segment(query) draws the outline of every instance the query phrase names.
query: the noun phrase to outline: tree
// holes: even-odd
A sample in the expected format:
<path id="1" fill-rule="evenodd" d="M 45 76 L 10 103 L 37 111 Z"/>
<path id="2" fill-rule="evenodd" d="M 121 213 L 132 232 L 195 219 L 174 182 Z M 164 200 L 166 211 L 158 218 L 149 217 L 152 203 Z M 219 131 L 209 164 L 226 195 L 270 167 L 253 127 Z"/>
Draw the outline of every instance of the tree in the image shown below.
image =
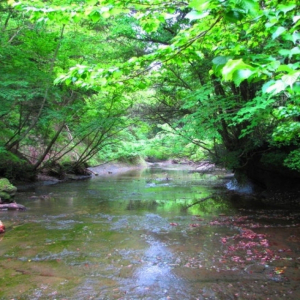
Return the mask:
<path id="1" fill-rule="evenodd" d="M 115 26 L 116 22 L 108 22 L 104 19 L 92 21 L 93 17 L 82 17 L 84 13 L 78 5 L 72 13 L 78 12 L 78 16 L 69 17 L 72 10 L 72 4 L 56 9 L 45 7 L 45 3 L 36 1 L 33 7 L 31 2 L 20 2 L 15 5 L 10 1 L 0 10 L 3 32 L 0 49 L 3 60 L 1 78 L 1 106 L 0 115 L 3 134 L 0 139 L 1 152 L 5 154 L 11 152 L 30 163 L 29 169 L 33 172 L 42 169 L 47 161 L 52 164 L 66 159 L 67 154 L 75 160 L 75 166 L 86 163 L 90 158 L 107 145 L 115 142 L 115 135 L 129 125 L 125 123 L 126 108 L 122 88 L 115 88 L 110 91 L 102 92 L 95 86 L 88 90 L 85 86 L 65 85 L 53 84 L 56 74 L 66 71 L 76 63 L 97 63 L 98 66 L 116 63 L 123 60 L 128 54 L 115 53 L 114 49 L 119 49 L 123 42 L 117 37 L 110 39 L 110 33 L 107 28 Z M 127 46 L 129 52 L 138 47 L 132 43 Z M 56 5 L 55 1 L 46 4 Z"/>
<path id="2" fill-rule="evenodd" d="M 284 2 L 273 0 L 263 1 L 251 0 L 207 1 L 191 0 L 186 2 L 153 0 L 136 2 L 107 0 L 100 3 L 96 1 L 86 1 L 84 5 L 76 1 L 59 4 L 54 1 L 46 2 L 36 2 L 34 6 L 27 1 L 14 3 L 13 8 L 8 6 L 9 11 L 22 11 L 31 22 L 47 24 L 55 21 L 57 28 L 65 28 L 64 39 L 66 48 L 85 41 L 82 55 L 70 54 L 59 59 L 55 70 L 57 77 L 56 84 L 66 90 L 80 90 L 83 94 L 98 93 L 107 95 L 107 99 L 113 99 L 122 86 L 122 96 L 141 90 L 152 97 L 146 104 L 139 101 L 135 104 L 139 109 L 151 115 L 149 119 L 165 123 L 176 132 L 205 150 L 218 162 L 235 169 L 247 169 L 254 158 L 270 163 L 269 154 L 282 152 L 280 164 L 298 171 L 299 143 L 298 111 L 299 91 L 299 8 L 294 0 Z M 80 38 L 72 41 L 72 28 L 78 28 Z M 116 107 L 122 107 L 122 102 L 117 101 Z M 146 91 L 155 91 L 154 95 Z M 94 46 L 100 40 L 101 44 Z M 275 166 L 279 161 L 273 161 Z"/>

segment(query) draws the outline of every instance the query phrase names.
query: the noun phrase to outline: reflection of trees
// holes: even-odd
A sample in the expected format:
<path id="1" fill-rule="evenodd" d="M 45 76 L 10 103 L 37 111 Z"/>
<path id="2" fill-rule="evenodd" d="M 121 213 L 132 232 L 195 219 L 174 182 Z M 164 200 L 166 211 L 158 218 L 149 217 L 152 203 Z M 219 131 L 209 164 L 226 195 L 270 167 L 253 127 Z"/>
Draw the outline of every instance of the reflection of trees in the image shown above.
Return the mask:
<path id="1" fill-rule="evenodd" d="M 126 210 L 156 210 L 158 204 L 156 200 L 146 201 L 148 200 L 130 200 L 126 207 Z"/>
<path id="2" fill-rule="evenodd" d="M 164 200 L 130 200 L 126 206 L 126 210 L 146 210 L 155 211 L 162 210 L 166 212 L 179 211 L 183 212 L 187 212 L 194 214 L 202 215 L 207 214 L 212 214 L 220 210 L 225 210 L 229 208 L 229 203 L 220 196 L 213 193 L 212 195 L 198 199 L 186 199 Z"/>
<path id="3" fill-rule="evenodd" d="M 224 210 L 228 210 L 230 205 L 229 204 L 229 203 L 224 200 L 221 196 L 216 196 L 216 198 L 215 199 L 211 199 L 205 202 L 200 203 L 199 205 L 199 209 L 203 212 L 207 214 L 211 214 L 216 211 Z"/>
<path id="4" fill-rule="evenodd" d="M 224 210 L 228 210 L 230 205 L 221 195 L 213 194 L 209 195 L 211 196 L 204 197 L 197 200 L 195 199 L 190 201 L 185 204 L 182 208 L 183 211 L 187 210 L 190 212 L 189 213 L 201 215 L 211 215 L 217 211 Z"/>
<path id="5" fill-rule="evenodd" d="M 215 199 L 215 195 L 213 194 L 207 197 L 202 198 L 191 204 L 186 206 L 186 210 L 187 209 L 193 206 L 201 203 L 210 199 Z"/>

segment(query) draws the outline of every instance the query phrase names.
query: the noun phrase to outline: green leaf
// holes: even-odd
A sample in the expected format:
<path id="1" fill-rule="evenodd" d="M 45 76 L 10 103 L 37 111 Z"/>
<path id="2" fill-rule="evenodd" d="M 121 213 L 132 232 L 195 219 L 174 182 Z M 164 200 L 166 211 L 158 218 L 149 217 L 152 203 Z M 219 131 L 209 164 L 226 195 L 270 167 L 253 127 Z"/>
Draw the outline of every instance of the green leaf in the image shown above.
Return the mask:
<path id="1" fill-rule="evenodd" d="M 227 56 L 217 56 L 219 57 L 215 57 L 212 61 L 213 64 L 218 65 L 225 65 L 229 59 L 229 57 Z"/>
<path id="2" fill-rule="evenodd" d="M 294 72 L 294 69 L 289 65 L 282 65 L 278 67 L 277 71 L 280 72 L 287 72 L 289 73 Z"/>
<path id="3" fill-rule="evenodd" d="M 293 22 L 296 23 L 297 23 L 300 18 L 300 16 L 294 16 L 293 18 Z"/>
<path id="4" fill-rule="evenodd" d="M 232 10 L 228 12 L 225 15 L 225 19 L 230 22 L 232 23 L 236 23 L 241 20 L 243 19 L 244 15 L 244 14 L 239 11 L 235 10 Z"/>
<path id="5" fill-rule="evenodd" d="M 290 57 L 289 55 L 290 59 L 293 55 L 300 54 L 300 47 L 298 46 L 294 47 L 292 50 L 291 48 Z"/>
<path id="6" fill-rule="evenodd" d="M 284 91 L 287 85 L 281 80 L 276 80 L 278 81 L 271 80 L 273 81 L 270 81 L 265 84 L 264 84 L 262 89 L 263 93 L 267 93 L 273 95 L 280 93 L 282 91 Z"/>
<path id="7" fill-rule="evenodd" d="M 210 1 L 206 0 L 193 0 L 189 3 L 189 7 L 190 7 L 196 10 L 201 11 L 205 10 L 210 4 Z"/>
<path id="8" fill-rule="evenodd" d="M 286 49 L 281 49 L 278 51 L 280 55 L 285 56 L 289 56 L 290 54 L 290 50 Z"/>
<path id="9" fill-rule="evenodd" d="M 295 82 L 295 84 L 294 84 L 292 92 L 294 92 L 296 94 L 300 95 L 300 82 Z"/>
<path id="10" fill-rule="evenodd" d="M 233 73 L 233 74 L 232 78 L 234 82 L 237 86 L 239 86 L 241 82 L 250 77 L 254 72 L 249 69 L 240 69 Z"/>
<path id="11" fill-rule="evenodd" d="M 277 27 L 275 31 L 272 35 L 272 39 L 274 39 L 281 35 L 282 33 L 286 31 L 286 28 L 285 28 L 281 26 L 282 27 Z"/>
<path id="12" fill-rule="evenodd" d="M 113 16 L 121 14 L 129 13 L 130 12 L 129 9 L 114 7 L 110 10 L 110 15 Z"/>
<path id="13" fill-rule="evenodd" d="M 285 14 L 290 11 L 294 9 L 296 6 L 296 4 L 290 4 L 286 5 L 284 4 L 280 4 L 279 6 L 278 4 L 277 11 L 278 11 L 277 14 L 278 16 L 279 12 L 283 12 Z"/>
<path id="14" fill-rule="evenodd" d="M 157 19 L 151 19 L 147 18 L 142 20 L 141 19 L 141 23 L 143 30 L 144 30 L 149 33 L 153 32 L 157 30 L 161 22 Z"/>
<path id="15" fill-rule="evenodd" d="M 281 54 L 283 56 L 288 56 L 290 58 L 294 55 L 300 54 L 300 47 L 298 46 L 295 47 L 290 50 L 288 49 L 281 49 L 279 50 L 279 54 Z"/>
<path id="16" fill-rule="evenodd" d="M 245 10 L 248 13 L 252 13 L 250 14 L 257 13 L 260 9 L 258 1 L 254 0 L 243 0 L 242 2 L 241 0 L 241 5 Z"/>
<path id="17" fill-rule="evenodd" d="M 99 21 L 100 17 L 100 13 L 97 11 L 92 11 L 89 15 L 90 19 L 94 22 L 97 23 L 95 22 Z"/>
<path id="18" fill-rule="evenodd" d="M 292 40 L 295 45 L 299 39 L 300 41 L 300 33 L 299 33 L 295 31 L 292 35 Z"/>
<path id="19" fill-rule="evenodd" d="M 235 80 L 236 82 L 240 82 L 246 78 L 250 77 L 250 73 L 253 69 L 253 67 L 245 63 L 244 63 L 242 59 L 234 60 L 230 59 L 223 68 L 222 71 L 223 78 L 228 81 Z M 238 71 L 242 71 L 241 73 L 237 73 L 233 79 L 233 77 L 234 73 Z M 246 76 L 244 79 L 242 78 L 245 76 Z"/>
<path id="20" fill-rule="evenodd" d="M 230 58 L 230 57 L 223 56 L 219 56 L 215 58 L 214 58 L 212 62 L 213 62 L 213 73 L 217 76 L 221 75 L 222 73 L 222 69 L 223 67 L 227 62 Z"/>
<path id="21" fill-rule="evenodd" d="M 200 19 L 205 18 L 208 14 L 209 16 L 209 11 L 202 13 L 200 13 L 194 10 L 193 10 L 187 14 L 186 17 L 187 18 L 191 21 Z"/>
<path id="22" fill-rule="evenodd" d="M 282 80 L 286 85 L 291 87 L 291 89 L 293 85 L 297 80 L 300 75 L 300 71 L 296 72 L 295 73 L 290 75 L 286 75 L 282 76 Z"/>
<path id="23" fill-rule="evenodd" d="M 102 78 L 104 77 L 100 78 L 97 78 L 97 83 L 102 86 L 106 85 L 107 81 L 106 78 Z"/>
<path id="24" fill-rule="evenodd" d="M 278 18 L 269 18 L 269 20 L 265 25 L 266 28 L 270 28 L 274 26 L 274 25 L 278 23 Z"/>

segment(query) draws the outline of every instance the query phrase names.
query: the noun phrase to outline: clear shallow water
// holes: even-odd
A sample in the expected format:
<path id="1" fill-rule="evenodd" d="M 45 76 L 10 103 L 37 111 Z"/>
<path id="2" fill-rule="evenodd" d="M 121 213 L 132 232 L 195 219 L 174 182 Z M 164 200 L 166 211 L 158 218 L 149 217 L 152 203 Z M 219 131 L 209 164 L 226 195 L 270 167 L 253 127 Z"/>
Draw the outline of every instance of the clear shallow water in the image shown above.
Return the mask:
<path id="1" fill-rule="evenodd" d="M 24 212 L 0 211 L 0 218 L 7 227 L 6 233 L 0 236 L 0 299 L 181 299 L 300 299 L 299 281 L 300 277 L 300 246 L 299 215 L 298 211 L 250 210 L 228 200 L 226 188 L 227 181 L 215 174 L 200 175 L 183 170 L 146 169 L 129 172 L 118 176 L 112 175 L 85 180 L 41 187 L 18 193 L 16 201 L 29 209 Z M 216 192 L 217 197 L 192 205 L 200 199 L 208 196 Z"/>

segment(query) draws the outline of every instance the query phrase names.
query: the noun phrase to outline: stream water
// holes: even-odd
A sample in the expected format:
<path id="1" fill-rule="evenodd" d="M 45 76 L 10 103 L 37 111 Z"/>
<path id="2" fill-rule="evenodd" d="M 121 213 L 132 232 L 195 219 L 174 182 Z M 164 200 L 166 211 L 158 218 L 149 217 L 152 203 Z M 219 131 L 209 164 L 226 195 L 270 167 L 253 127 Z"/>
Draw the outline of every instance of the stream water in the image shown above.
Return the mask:
<path id="1" fill-rule="evenodd" d="M 118 175 L 111 174 L 86 180 L 50 185 L 41 185 L 19 192 L 16 197 L 17 202 L 26 206 L 26 211 L 0 211 L 0 218 L 7 228 L 6 233 L 0 236 L 0 299 L 69 299 L 150 299 L 177 299 L 300 299 L 300 224 L 300 212 L 296 210 L 249 208 L 243 204 L 243 198 L 228 198 L 228 179 L 216 173 L 200 175 L 184 169 L 160 168 L 142 169 Z M 207 198 L 214 193 L 214 198 Z"/>

